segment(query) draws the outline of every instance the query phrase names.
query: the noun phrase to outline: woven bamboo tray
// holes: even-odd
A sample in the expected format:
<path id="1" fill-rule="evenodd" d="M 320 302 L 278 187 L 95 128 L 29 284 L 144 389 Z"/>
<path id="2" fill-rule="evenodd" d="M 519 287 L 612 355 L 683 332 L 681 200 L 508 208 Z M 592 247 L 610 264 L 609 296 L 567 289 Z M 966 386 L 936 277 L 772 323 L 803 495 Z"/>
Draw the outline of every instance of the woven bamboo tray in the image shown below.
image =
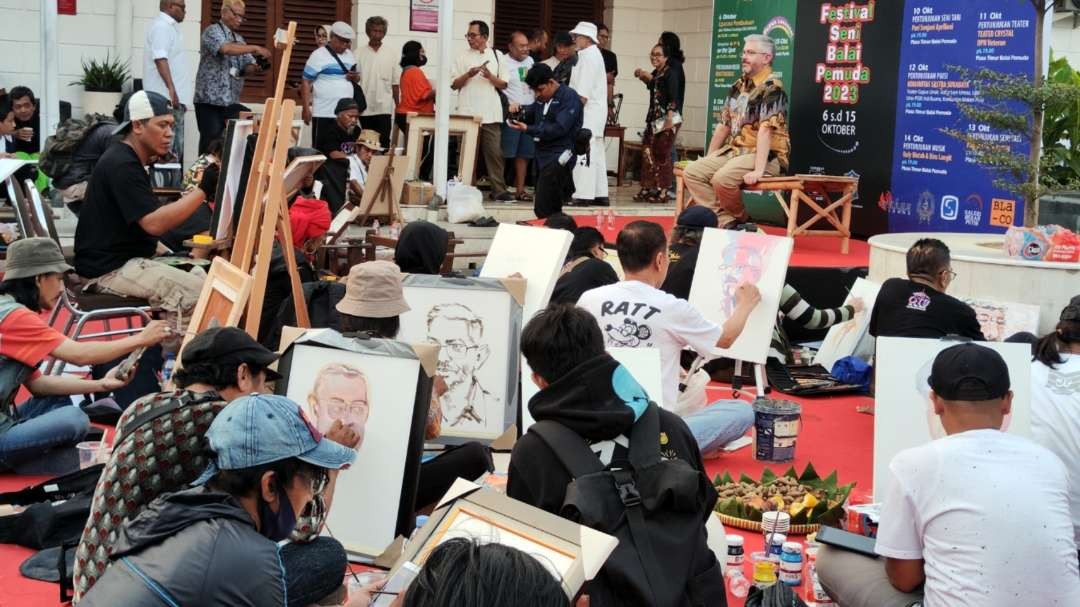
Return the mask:
<path id="1" fill-rule="evenodd" d="M 722 523 L 737 528 L 762 533 L 762 526 L 761 521 L 755 521 L 728 515 L 717 512 L 716 515 Z M 819 524 L 797 524 L 791 526 L 786 535 L 805 535 L 816 532 L 820 526 Z"/>

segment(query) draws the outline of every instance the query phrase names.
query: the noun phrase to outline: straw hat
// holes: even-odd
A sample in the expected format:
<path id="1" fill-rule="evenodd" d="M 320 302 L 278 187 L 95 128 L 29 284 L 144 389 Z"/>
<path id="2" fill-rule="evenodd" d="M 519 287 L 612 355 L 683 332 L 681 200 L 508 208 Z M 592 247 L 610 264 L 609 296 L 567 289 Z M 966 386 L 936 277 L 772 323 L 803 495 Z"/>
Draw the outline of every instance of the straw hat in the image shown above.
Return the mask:
<path id="1" fill-rule="evenodd" d="M 357 264 L 351 268 L 346 281 L 346 295 L 335 305 L 338 311 L 347 315 L 373 318 L 387 318 L 399 315 L 411 309 L 404 300 L 402 284 L 403 275 L 397 265 L 388 261 L 379 260 Z"/>
<path id="2" fill-rule="evenodd" d="M 378 152 L 382 152 L 385 150 L 380 145 L 380 136 L 377 131 L 369 129 L 364 129 L 359 134 L 356 143 L 373 151 Z"/>

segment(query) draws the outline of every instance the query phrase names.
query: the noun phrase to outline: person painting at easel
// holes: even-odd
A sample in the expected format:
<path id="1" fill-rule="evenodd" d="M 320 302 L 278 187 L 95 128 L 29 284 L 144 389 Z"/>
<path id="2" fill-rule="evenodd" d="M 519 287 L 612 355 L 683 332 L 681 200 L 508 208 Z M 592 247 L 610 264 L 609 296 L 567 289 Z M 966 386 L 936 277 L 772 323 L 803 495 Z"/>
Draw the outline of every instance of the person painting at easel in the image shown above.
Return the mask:
<path id="1" fill-rule="evenodd" d="M 356 141 L 354 153 L 349 155 L 349 177 L 348 186 L 350 202 L 358 206 L 362 199 L 372 157 L 377 153 L 384 153 L 384 148 L 380 147 L 379 132 L 369 129 L 361 131 Z"/>
<path id="2" fill-rule="evenodd" d="M 334 123 L 329 127 L 319 129 L 314 145 L 319 152 L 327 156 L 327 160 L 317 173 L 316 178 L 323 182 L 323 197 L 327 202 L 332 214 L 336 214 L 346 203 L 346 185 L 349 178 L 349 156 L 353 153 L 357 136 L 356 131 L 359 115 L 358 106 L 352 98 L 341 98 L 335 109 L 336 118 Z"/>

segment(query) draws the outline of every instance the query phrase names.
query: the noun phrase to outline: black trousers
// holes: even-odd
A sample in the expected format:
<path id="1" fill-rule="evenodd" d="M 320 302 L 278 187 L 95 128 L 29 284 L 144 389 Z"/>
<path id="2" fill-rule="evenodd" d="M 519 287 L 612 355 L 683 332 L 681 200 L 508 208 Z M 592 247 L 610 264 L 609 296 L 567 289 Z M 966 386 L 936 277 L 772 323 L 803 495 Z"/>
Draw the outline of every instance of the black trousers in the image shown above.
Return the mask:
<path id="1" fill-rule="evenodd" d="M 390 146 L 390 138 L 392 127 L 392 118 L 390 114 L 379 114 L 381 115 L 363 116 L 360 117 L 360 124 L 362 129 L 370 129 L 379 132 L 380 146 L 385 149 Z"/>
<path id="2" fill-rule="evenodd" d="M 243 106 L 236 104 L 229 106 L 221 106 L 203 103 L 195 103 L 194 105 L 199 136 L 198 149 L 199 156 L 204 154 L 210 142 L 215 139 L 223 137 L 227 121 L 238 117 Z"/>
<path id="3" fill-rule="evenodd" d="M 573 188 L 572 161 L 562 166 L 557 161 L 553 161 L 548 164 L 538 168 L 534 200 L 534 212 L 537 218 L 542 219 L 554 214 L 562 212 L 562 205 L 572 194 Z"/>
<path id="4" fill-rule="evenodd" d="M 477 442 L 468 442 L 448 449 L 441 454 L 421 465 L 417 497 L 415 503 L 415 509 L 419 510 L 438 501 L 446 492 L 458 477 L 473 481 L 494 468 L 489 448 Z"/>

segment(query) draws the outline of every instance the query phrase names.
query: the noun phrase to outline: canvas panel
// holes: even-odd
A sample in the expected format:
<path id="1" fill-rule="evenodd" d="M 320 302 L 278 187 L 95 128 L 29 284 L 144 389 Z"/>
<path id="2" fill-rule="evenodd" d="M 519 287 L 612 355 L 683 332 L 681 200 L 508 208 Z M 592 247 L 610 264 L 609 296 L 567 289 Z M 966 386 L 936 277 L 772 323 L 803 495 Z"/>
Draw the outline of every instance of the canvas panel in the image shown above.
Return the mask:
<path id="1" fill-rule="evenodd" d="M 861 299 L 864 305 L 863 311 L 857 312 L 851 320 L 831 326 L 813 362 L 821 365 L 827 370 L 831 370 L 836 361 L 842 358 L 854 355 L 859 342 L 867 335 L 870 317 L 881 284 L 861 278 L 857 278 L 843 304 L 848 305 L 855 299 Z"/>
<path id="2" fill-rule="evenodd" d="M 1038 335 L 1038 326 L 1040 318 L 1040 306 L 1036 305 L 1013 302 L 1006 302 L 986 299 L 964 298 L 962 300 L 974 309 L 983 334 L 987 341 L 1002 341 L 1017 333 L 1026 332 Z"/>
<path id="3" fill-rule="evenodd" d="M 755 283 L 761 294 L 761 300 L 752 311 L 742 332 L 729 349 L 715 349 L 713 355 L 762 364 L 766 361 L 793 245 L 792 238 L 738 231 L 706 228 L 702 241 L 689 298 L 689 302 L 697 308 L 703 316 L 720 326 L 730 317 L 735 307 L 734 291 L 741 282 Z"/>
<path id="4" fill-rule="evenodd" d="M 211 228 L 215 239 L 229 238 L 233 221 L 233 212 L 238 197 L 244 194 L 237 191 L 242 178 L 242 170 L 248 136 L 253 133 L 254 125 L 252 120 L 231 120 L 227 123 L 221 162 L 221 172 L 215 200 L 215 209 L 212 217 Z"/>
<path id="5" fill-rule="evenodd" d="M 877 354 L 874 427 L 874 495 L 879 496 L 888 477 L 888 465 L 895 455 L 903 450 L 924 444 L 945 434 L 929 400 L 929 387 L 927 383 L 934 358 L 942 350 L 959 342 L 949 340 L 882 337 L 877 340 Z M 1013 394 L 1012 414 L 1006 417 L 1004 430 L 1010 433 L 1031 437 L 1031 387 L 1030 368 L 1031 350 L 1028 344 L 983 342 L 979 344 L 999 352 L 1008 366 Z"/>

